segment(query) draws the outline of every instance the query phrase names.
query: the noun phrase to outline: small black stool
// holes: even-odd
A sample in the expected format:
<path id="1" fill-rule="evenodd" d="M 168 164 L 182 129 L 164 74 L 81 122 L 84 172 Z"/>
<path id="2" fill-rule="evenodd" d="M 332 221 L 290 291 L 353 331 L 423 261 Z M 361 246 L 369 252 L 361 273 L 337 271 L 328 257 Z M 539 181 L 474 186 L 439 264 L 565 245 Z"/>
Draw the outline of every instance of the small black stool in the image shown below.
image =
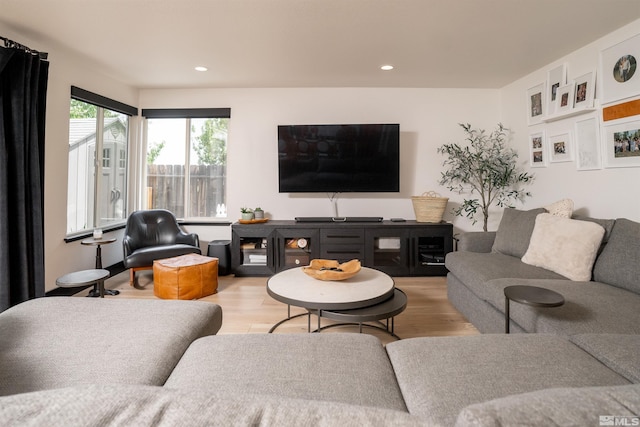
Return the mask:
<path id="1" fill-rule="evenodd" d="M 227 240 L 215 240 L 210 242 L 209 241 L 207 256 L 210 257 L 218 258 L 218 275 L 221 276 L 227 275 L 231 273 L 230 268 L 230 247 L 231 241 Z"/>
<path id="2" fill-rule="evenodd" d="M 67 287 L 65 288 L 77 287 L 95 284 L 98 286 L 100 298 L 104 298 L 104 282 L 110 275 L 109 271 L 104 269 L 93 269 L 89 270 L 85 270 L 69 273 L 61 277 L 56 280 L 56 285 L 60 287 Z"/>
<path id="3" fill-rule="evenodd" d="M 510 300 L 527 305 L 535 307 L 555 307 L 562 306 L 565 301 L 562 295 L 554 291 L 547 289 L 533 286 L 513 285 L 504 288 L 505 302 L 505 333 L 510 334 Z"/>

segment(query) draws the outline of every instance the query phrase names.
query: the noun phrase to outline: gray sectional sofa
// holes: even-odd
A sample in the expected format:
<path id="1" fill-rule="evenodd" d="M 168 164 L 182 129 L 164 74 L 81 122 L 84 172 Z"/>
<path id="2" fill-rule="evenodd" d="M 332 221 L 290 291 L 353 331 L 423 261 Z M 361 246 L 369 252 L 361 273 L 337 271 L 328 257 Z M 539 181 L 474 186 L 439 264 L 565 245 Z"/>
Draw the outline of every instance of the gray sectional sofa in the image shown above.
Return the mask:
<path id="1" fill-rule="evenodd" d="M 582 217 L 556 219 L 556 233 L 576 225 L 576 229 L 556 241 L 537 228 L 541 219 L 553 217 L 542 208 L 526 211 L 507 209 L 496 232 L 466 232 L 459 236 L 458 251 L 450 253 L 446 256 L 448 299 L 481 333 L 502 333 L 505 328 L 505 304 L 504 287 L 512 285 L 528 285 L 550 289 L 563 295 L 566 302 L 562 307 L 538 308 L 516 303 L 510 303 L 510 331 L 515 332 L 570 334 L 590 333 L 640 334 L 640 223 L 626 219 L 604 220 Z M 535 240 L 543 253 L 549 253 L 549 261 L 535 264 L 556 263 L 555 271 L 526 262 Z M 585 262 L 576 267 L 589 274 L 579 280 L 572 280 L 559 272 L 571 273 L 573 269 L 564 267 L 580 260 Z M 601 239 L 596 234 L 590 242 L 582 241 L 587 229 L 603 229 Z M 576 260 L 563 254 L 581 251 L 585 254 Z M 555 230 L 545 230 L 549 234 Z M 590 244 L 590 250 L 584 250 Z"/>
<path id="2" fill-rule="evenodd" d="M 384 345 L 371 335 L 350 333 L 215 335 L 222 323 L 222 311 L 216 304 L 194 301 L 132 300 L 51 297 L 27 301 L 0 314 L 0 425 L 61 426 L 252 426 L 256 425 L 283 426 L 427 426 L 598 425 L 600 415 L 633 416 L 640 414 L 640 337 L 636 335 L 604 334 L 579 334 L 568 337 L 552 334 L 491 334 L 463 337 L 440 337 L 408 339 Z"/>

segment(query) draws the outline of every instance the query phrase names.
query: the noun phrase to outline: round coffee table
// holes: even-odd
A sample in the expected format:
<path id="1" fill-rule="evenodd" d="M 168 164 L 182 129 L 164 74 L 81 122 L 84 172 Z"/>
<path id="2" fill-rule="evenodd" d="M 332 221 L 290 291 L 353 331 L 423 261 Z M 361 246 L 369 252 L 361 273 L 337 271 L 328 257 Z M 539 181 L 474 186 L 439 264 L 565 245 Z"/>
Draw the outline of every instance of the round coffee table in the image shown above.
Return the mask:
<path id="1" fill-rule="evenodd" d="M 286 318 L 277 323 L 270 329 L 270 333 L 283 323 L 297 317 L 308 316 L 308 332 L 311 332 L 310 317 L 312 312 L 318 313 L 318 332 L 319 330 L 323 310 L 331 311 L 351 310 L 374 306 L 388 300 L 394 296 L 395 286 L 392 278 L 383 272 L 371 268 L 363 267 L 357 275 L 342 281 L 325 281 L 314 279 L 303 272 L 302 267 L 298 267 L 283 271 L 269 278 L 267 284 L 267 293 L 276 300 L 288 305 L 288 314 Z M 307 313 L 291 316 L 290 309 L 291 305 L 307 309 Z"/>
<path id="2" fill-rule="evenodd" d="M 523 304 L 535 307 L 555 307 L 562 306 L 565 301 L 562 295 L 554 291 L 547 289 L 533 286 L 517 285 L 504 287 L 505 303 L 505 333 L 510 333 L 510 300 Z"/>
<path id="3" fill-rule="evenodd" d="M 318 316 L 343 322 L 322 327 L 319 330 L 345 325 L 358 325 L 361 334 L 363 326 L 379 329 L 389 334 L 398 340 L 400 337 L 395 334 L 394 328 L 395 322 L 395 316 L 403 312 L 407 305 L 407 295 L 401 290 L 395 287 L 394 294 L 390 299 L 372 306 L 348 310 L 319 310 Z M 363 322 L 377 322 L 383 326 L 367 324 Z M 379 322 L 386 319 L 386 325 Z M 391 319 L 391 327 L 389 324 L 389 319 Z"/>

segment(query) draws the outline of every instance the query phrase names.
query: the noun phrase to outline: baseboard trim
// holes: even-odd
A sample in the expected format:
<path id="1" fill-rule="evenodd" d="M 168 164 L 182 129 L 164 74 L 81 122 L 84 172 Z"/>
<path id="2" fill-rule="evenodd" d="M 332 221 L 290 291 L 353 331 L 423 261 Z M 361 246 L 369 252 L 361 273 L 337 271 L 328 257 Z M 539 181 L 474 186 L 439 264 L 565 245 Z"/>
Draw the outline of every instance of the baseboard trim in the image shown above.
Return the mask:
<path id="1" fill-rule="evenodd" d="M 47 292 L 45 294 L 46 297 L 55 296 L 72 296 L 94 285 L 88 285 L 90 286 L 85 286 L 69 288 L 64 288 L 58 287 Z M 109 271 L 111 277 L 115 275 L 119 274 L 125 271 L 126 269 L 124 266 L 123 261 L 110 266 L 104 268 Z"/>

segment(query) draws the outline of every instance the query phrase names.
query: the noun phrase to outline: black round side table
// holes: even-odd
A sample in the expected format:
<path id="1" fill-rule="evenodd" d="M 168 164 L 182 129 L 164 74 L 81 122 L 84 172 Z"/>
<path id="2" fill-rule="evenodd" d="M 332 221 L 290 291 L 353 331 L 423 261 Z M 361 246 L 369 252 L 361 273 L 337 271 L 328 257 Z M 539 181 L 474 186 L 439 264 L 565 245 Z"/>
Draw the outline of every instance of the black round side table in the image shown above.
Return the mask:
<path id="1" fill-rule="evenodd" d="M 104 269 L 93 269 L 89 270 L 85 270 L 73 272 L 60 277 L 56 281 L 56 285 L 60 287 L 76 287 L 94 284 L 98 286 L 98 296 L 104 299 L 104 282 L 110 275 L 109 271 Z"/>
<path id="2" fill-rule="evenodd" d="M 101 249 L 101 245 L 111 244 L 117 240 L 116 238 L 103 238 L 105 237 L 97 239 L 95 238 L 91 238 L 81 241 L 81 244 L 87 246 L 96 246 L 96 258 L 95 269 L 102 269 Z M 93 289 L 88 293 L 87 297 L 101 297 L 101 292 L 99 288 L 98 284 L 95 284 Z M 119 290 L 113 290 L 103 289 L 103 294 L 112 295 L 119 295 Z"/>
<path id="3" fill-rule="evenodd" d="M 547 289 L 533 286 L 517 285 L 504 287 L 505 303 L 505 334 L 510 333 L 510 300 L 523 304 L 535 307 L 555 307 L 562 306 L 565 302 L 564 297 L 560 294 L 554 291 Z"/>

